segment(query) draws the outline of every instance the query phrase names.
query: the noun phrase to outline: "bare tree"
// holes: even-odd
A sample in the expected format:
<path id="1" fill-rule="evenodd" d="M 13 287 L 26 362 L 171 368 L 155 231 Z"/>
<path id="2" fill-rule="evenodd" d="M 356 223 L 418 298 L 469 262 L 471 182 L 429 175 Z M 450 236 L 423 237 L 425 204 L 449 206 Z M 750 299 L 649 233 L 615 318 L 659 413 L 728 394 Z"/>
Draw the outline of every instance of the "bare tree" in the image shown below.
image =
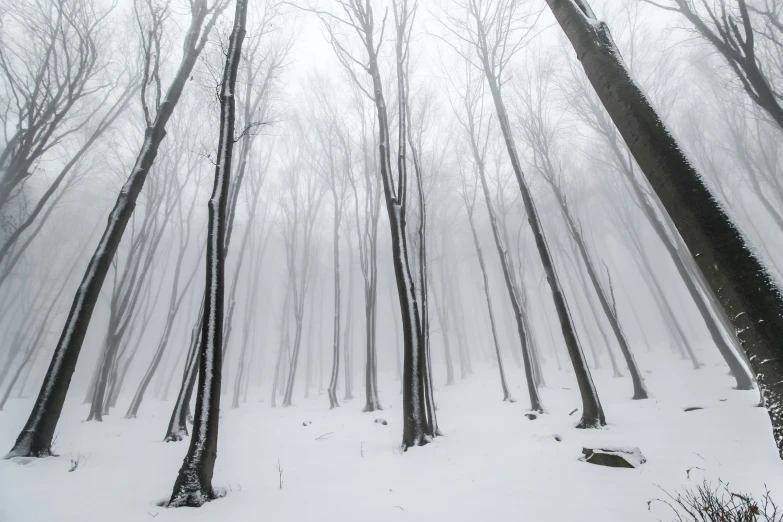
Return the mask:
<path id="1" fill-rule="evenodd" d="M 408 177 L 407 172 L 407 74 L 407 61 L 409 54 L 410 31 L 415 17 L 416 6 L 408 4 L 407 0 L 393 2 L 396 36 L 395 56 L 398 99 L 397 179 L 395 183 L 391 158 L 391 145 L 389 116 L 379 64 L 379 53 L 386 27 L 386 16 L 378 27 L 371 1 L 351 0 L 338 1 L 342 16 L 329 12 L 315 10 L 327 28 L 331 44 L 337 57 L 360 89 L 374 102 L 377 114 L 380 176 L 383 184 L 392 242 L 392 257 L 398 291 L 403 331 L 405 361 L 403 376 L 403 447 L 423 445 L 436 434 L 434 418 L 428 416 L 434 413 L 426 373 L 428 369 L 426 342 L 421 314 L 409 256 L 406 226 Z M 336 30 L 336 26 L 351 27 L 358 37 L 364 57 L 358 60 L 349 50 L 343 38 Z M 368 75 L 372 85 L 367 89 L 359 79 L 354 68 L 358 68 Z"/>
<path id="2" fill-rule="evenodd" d="M 467 61 L 485 75 L 496 112 L 503 139 L 521 194 L 527 216 L 552 294 L 564 338 L 575 372 L 582 400 L 582 416 L 576 427 L 593 428 L 605 425 L 604 415 L 592 377 L 586 363 L 546 241 L 537 211 L 521 166 L 510 122 L 502 96 L 503 74 L 511 59 L 518 50 L 524 46 L 541 12 L 524 12 L 520 0 L 466 0 L 462 5 L 464 18 L 449 17 L 451 33 L 467 47 L 469 51 L 463 52 L 454 47 Z"/>
<path id="3" fill-rule="evenodd" d="M 486 267 L 482 250 L 474 219 L 475 200 L 477 192 L 477 180 L 474 174 L 472 181 L 472 185 L 468 183 L 464 166 L 460 164 L 460 171 L 462 187 L 461 193 L 467 213 L 474 245 L 482 274 L 483 284 L 492 335 L 498 366 L 500 380 L 504 401 L 515 402 L 509 391 L 498 340 L 494 314 L 491 297 Z"/>
<path id="4" fill-rule="evenodd" d="M 200 343 L 199 382 L 193 433 L 190 446 L 175 483 L 169 505 L 173 507 L 187 506 L 198 507 L 215 497 L 211 482 L 216 457 L 221 388 L 222 347 L 224 311 L 224 276 L 227 217 L 227 210 L 236 119 L 235 110 L 235 92 L 247 14 L 247 0 L 237 0 L 233 28 L 228 44 L 227 53 L 220 94 L 220 129 L 213 192 L 209 204 L 209 213 L 206 260 L 206 287 L 203 326 Z"/>
<path id="5" fill-rule="evenodd" d="M 183 212 L 181 198 L 177 198 L 176 204 L 179 227 L 177 253 L 172 280 L 170 303 L 163 331 L 152 359 L 136 391 L 126 414 L 127 419 L 135 418 L 147 389 L 155 374 L 167 348 L 174 324 L 185 297 L 199 267 L 197 264 L 190 273 L 181 280 L 182 268 L 191 239 L 193 213 L 195 209 L 199 191 L 194 190 L 187 212 Z M 197 168 L 194 161 L 194 155 L 190 154 L 185 161 L 186 167 L 186 182 L 193 176 Z M 199 248 L 199 252 L 203 249 Z"/>
<path id="6" fill-rule="evenodd" d="M 503 235 L 494 209 L 486 171 L 487 146 L 491 137 L 491 121 L 484 114 L 483 84 L 477 78 L 467 63 L 464 90 L 460 94 L 460 108 L 457 117 L 465 131 L 468 144 L 472 156 L 475 173 L 481 188 L 487 210 L 492 231 L 510 301 L 511 308 L 521 345 L 528 392 L 532 411 L 543 412 L 544 410 L 533 374 L 533 366 L 526 329 L 516 285 L 512 280 L 515 277 L 506 243 L 507 239 Z M 502 359 L 496 342 L 496 355 L 502 372 Z M 485 293 L 489 303 L 489 290 L 485 283 Z M 494 326 L 494 316 L 490 313 L 490 323 Z M 480 247 L 475 236 L 474 241 L 478 252 Z M 493 337 L 497 336 L 493 326 Z M 474 224 L 471 231 L 475 232 Z M 505 381 L 504 375 L 501 380 Z"/>
<path id="7" fill-rule="evenodd" d="M 319 155 L 324 157 L 324 163 L 320 169 L 332 197 L 333 211 L 333 269 L 334 291 L 333 339 L 332 366 L 329 385 L 327 389 L 331 408 L 339 407 L 336 392 L 339 374 L 341 330 L 341 315 L 342 299 L 340 269 L 340 230 L 348 194 L 351 159 L 350 152 L 351 147 L 343 130 L 347 124 L 340 116 L 335 100 L 325 93 L 333 90 L 324 79 L 317 79 L 316 94 L 319 112 L 321 113 L 320 121 L 316 121 L 316 129 L 322 150 Z M 342 158 L 337 156 L 341 152 Z"/>
<path id="8" fill-rule="evenodd" d="M 584 0 L 547 0 L 558 22 L 576 50 L 588 78 L 647 179 L 673 221 L 710 287 L 725 310 L 756 373 L 772 424 L 775 441 L 783 457 L 783 378 L 783 364 L 778 341 L 783 335 L 783 298 L 761 262 L 756 258 L 731 220 L 712 195 L 627 69 L 605 23 L 600 22 Z"/>
<path id="9" fill-rule="evenodd" d="M 325 187 L 311 170 L 311 166 L 306 160 L 306 154 L 313 154 L 313 147 L 308 136 L 309 129 L 304 128 L 304 123 L 301 119 L 296 122 L 293 131 L 299 140 L 288 149 L 284 174 L 286 180 L 280 204 L 281 208 L 281 224 L 286 254 L 286 264 L 292 290 L 291 294 L 295 327 L 290 364 L 282 406 L 287 407 L 291 405 L 302 338 L 306 298 L 311 285 L 314 261 L 313 242 L 313 234 L 320 207 L 325 191 Z"/>
<path id="10" fill-rule="evenodd" d="M 3 2 L 3 36 L 0 40 L 0 75 L 2 79 L 3 99 L 0 115 L 4 130 L 5 145 L 0 157 L 0 214 L 4 229 L 11 231 L 0 247 L 0 260 L 4 259 L 23 231 L 34 222 L 47 202 L 66 176 L 126 108 L 139 86 L 139 76 L 131 67 L 112 60 L 113 49 L 106 37 L 113 9 L 104 9 L 91 0 L 56 0 L 51 2 Z M 66 159 L 62 167 L 32 208 L 17 217 L 15 210 L 27 209 L 27 185 L 36 171 L 44 170 L 42 163 L 53 155 L 64 155 Z"/>
<path id="11" fill-rule="evenodd" d="M 570 83 L 572 87 L 572 107 L 583 121 L 596 131 L 604 145 L 608 148 L 613 167 L 621 173 L 626 181 L 630 199 L 637 205 L 668 253 L 702 318 L 713 341 L 732 372 L 739 390 L 753 389 L 753 377 L 735 350 L 726 339 L 726 335 L 733 337 L 737 335 L 730 329 L 722 328 L 708 299 L 698 284 L 698 278 L 689 272 L 687 258 L 678 250 L 675 239 L 676 235 L 670 233 L 666 224 L 672 221 L 665 212 L 657 212 L 655 195 L 643 186 L 637 175 L 634 160 L 621 147 L 617 131 L 607 117 L 597 98 L 581 78 Z"/>
<path id="12" fill-rule="evenodd" d="M 633 386 L 633 400 L 645 399 L 649 396 L 642 376 L 615 311 L 610 304 L 608 293 L 601 282 L 592 259 L 587 248 L 581 226 L 573 213 L 571 203 L 564 188 L 566 183 L 563 164 L 558 160 L 557 126 L 550 121 L 551 108 L 544 98 L 549 91 L 550 73 L 540 66 L 536 72 L 536 78 L 525 84 L 519 83 L 521 91 L 518 98 L 522 107 L 519 123 L 524 139 L 532 153 L 533 159 L 532 164 L 549 186 L 555 198 L 556 203 L 566 224 L 567 230 L 581 259 L 602 309 L 620 348 L 632 378 Z M 615 374 L 619 371 L 607 341 L 606 348 L 611 358 Z M 596 316 L 596 322 L 600 328 L 601 323 Z"/>
<path id="13" fill-rule="evenodd" d="M 165 136 L 165 129 L 198 57 L 206 44 L 209 34 L 225 4 L 220 1 L 209 8 L 205 0 L 195 0 L 191 5 L 191 21 L 185 40 L 181 64 L 165 96 L 162 90 L 158 66 L 160 62 L 159 44 L 164 22 L 168 14 L 167 9 L 156 6 L 149 0 L 146 17 L 151 21 L 145 29 L 144 15 L 139 14 L 144 52 L 144 68 L 142 98 L 146 127 L 145 138 L 135 164 L 128 179 L 120 192 L 104 233 L 91 260 L 75 298 L 40 392 L 29 418 L 8 456 L 49 456 L 53 435 L 88 326 L 104 280 L 128 222 L 132 215 L 136 200 L 156 157 L 160 144 Z"/>
<path id="14" fill-rule="evenodd" d="M 683 16 L 700 36 L 707 41 L 721 54 L 752 101 L 762 109 L 783 131 L 783 92 L 779 82 L 783 80 L 783 64 L 777 59 L 765 60 L 765 54 L 778 55 L 783 47 L 783 26 L 780 15 L 783 4 L 778 0 L 763 0 L 754 5 L 744 0 L 717 0 L 711 4 L 705 1 L 697 2 L 693 0 L 668 0 L 664 3 L 648 0 L 643 0 L 664 10 L 676 12 Z"/>

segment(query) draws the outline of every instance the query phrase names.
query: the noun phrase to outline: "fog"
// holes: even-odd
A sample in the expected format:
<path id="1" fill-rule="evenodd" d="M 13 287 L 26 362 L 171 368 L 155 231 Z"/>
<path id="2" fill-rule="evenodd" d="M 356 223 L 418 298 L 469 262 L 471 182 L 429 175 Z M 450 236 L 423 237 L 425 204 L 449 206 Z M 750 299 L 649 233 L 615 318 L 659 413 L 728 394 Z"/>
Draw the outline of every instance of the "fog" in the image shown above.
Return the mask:
<path id="1" fill-rule="evenodd" d="M 667 367 L 731 369 L 725 383 L 746 390 L 757 388 L 756 352 L 748 352 L 737 317 L 691 250 L 690 224 L 670 217 L 669 199 L 658 190 L 608 113 L 548 3 L 518 0 L 452 0 L 377 2 L 249 2 L 233 90 L 225 90 L 237 34 L 234 2 L 60 0 L 49 2 L 4 2 L 0 35 L 0 98 L 5 136 L 0 166 L 0 409 L 19 408 L 20 415 L 0 421 L 14 437 L 37 398 L 62 395 L 68 415 L 112 423 L 160 412 L 156 437 L 179 441 L 188 435 L 187 413 L 208 427 L 208 389 L 219 390 L 219 409 L 300 407 L 306 399 L 324 410 L 337 407 L 404 418 L 403 448 L 425 444 L 450 426 L 433 420 L 441 391 L 479 376 L 497 400 L 518 400 L 525 411 L 544 413 L 551 384 L 567 374 L 584 426 L 604 425 L 602 411 L 591 421 L 586 389 L 596 391 L 589 374 L 617 376 L 617 400 L 655 396 L 681 378 Z M 755 62 L 772 90 L 768 98 L 721 46 L 709 41 L 682 11 L 685 4 L 714 29 L 705 7 L 682 0 L 594 0 L 585 11 L 580 0 L 565 0 L 608 27 L 627 71 L 771 280 L 780 284 L 783 249 L 783 132 L 778 114 L 782 100 L 781 2 L 741 0 L 721 0 L 733 22 L 753 23 Z M 220 199 L 219 179 L 226 179 L 222 207 L 210 207 L 210 194 Z M 171 502 L 198 505 L 199 501 L 174 494 Z M 235 104 L 235 117 L 226 128 L 228 100 Z M 609 425 L 624 422 L 607 410 Z"/>

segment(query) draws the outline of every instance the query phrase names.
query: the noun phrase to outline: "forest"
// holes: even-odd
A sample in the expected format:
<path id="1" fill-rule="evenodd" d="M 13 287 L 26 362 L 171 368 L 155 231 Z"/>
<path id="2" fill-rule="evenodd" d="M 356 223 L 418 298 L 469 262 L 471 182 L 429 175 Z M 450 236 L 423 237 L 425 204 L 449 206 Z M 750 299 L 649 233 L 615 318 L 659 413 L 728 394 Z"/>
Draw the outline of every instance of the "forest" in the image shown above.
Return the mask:
<path id="1" fill-rule="evenodd" d="M 783 522 L 783 26 L 783 0 L 0 0 L 0 279 L 0 505 L 0 522 L 276 520 L 327 521 L 461 520 Z"/>

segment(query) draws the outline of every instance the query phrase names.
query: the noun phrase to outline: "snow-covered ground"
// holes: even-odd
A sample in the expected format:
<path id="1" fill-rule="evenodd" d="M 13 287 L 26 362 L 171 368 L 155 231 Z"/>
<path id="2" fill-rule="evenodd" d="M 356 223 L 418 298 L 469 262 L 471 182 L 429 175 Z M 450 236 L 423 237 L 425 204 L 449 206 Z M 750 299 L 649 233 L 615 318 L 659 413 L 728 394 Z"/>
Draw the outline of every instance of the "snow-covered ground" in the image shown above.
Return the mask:
<path id="1" fill-rule="evenodd" d="M 226 489 L 227 495 L 198 509 L 166 509 L 157 505 L 168 498 L 188 443 L 162 443 L 172 404 L 146 399 L 137 420 L 121 419 L 128 396 L 103 423 L 84 422 L 89 408 L 80 404 L 82 396 L 69 398 L 61 419 L 55 448 L 61 457 L 23 461 L 0 461 L 0 522 L 56 522 L 189 521 L 441 521 L 640 521 L 671 520 L 664 504 L 649 501 L 685 485 L 720 477 L 736 490 L 757 494 L 767 485 L 779 500 L 783 494 L 783 465 L 777 456 L 765 411 L 757 407 L 758 393 L 733 391 L 724 366 L 711 364 L 698 371 L 668 355 L 662 357 L 640 356 L 653 398 L 632 402 L 629 379 L 613 379 L 608 368 L 593 372 L 610 426 L 601 430 L 574 430 L 579 413 L 568 414 L 580 405 L 573 376 L 550 365 L 545 368 L 548 386 L 541 391 L 548 413 L 533 421 L 525 419 L 526 401 L 521 371 L 507 362 L 517 404 L 502 403 L 496 370 L 488 366 L 453 386 L 436 388 L 439 424 L 445 435 L 432 444 L 400 453 L 401 401 L 398 382 L 386 374 L 381 379 L 382 412 L 361 413 L 363 389 L 357 387 L 355 399 L 330 412 L 326 393 L 304 400 L 301 385 L 295 407 L 270 409 L 267 383 L 239 410 L 229 410 L 230 399 L 223 398 L 219 448 L 213 485 Z M 578 461 L 583 445 L 639 446 L 648 461 L 638 469 L 611 469 Z M 31 399 L 11 401 L 0 415 L 0 452 L 9 450 L 33 403 Z M 87 459 L 70 474 L 70 457 L 80 454 Z M 684 408 L 695 406 L 706 408 L 685 413 Z M 282 490 L 279 486 L 278 461 L 282 471 Z M 388 425 L 373 422 L 382 417 Z"/>

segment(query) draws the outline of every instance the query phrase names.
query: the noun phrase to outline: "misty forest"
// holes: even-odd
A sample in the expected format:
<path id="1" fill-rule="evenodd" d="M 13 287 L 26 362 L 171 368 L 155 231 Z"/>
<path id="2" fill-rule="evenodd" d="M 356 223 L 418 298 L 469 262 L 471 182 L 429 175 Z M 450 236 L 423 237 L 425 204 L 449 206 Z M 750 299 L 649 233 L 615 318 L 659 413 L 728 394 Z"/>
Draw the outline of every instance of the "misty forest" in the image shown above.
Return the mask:
<path id="1" fill-rule="evenodd" d="M 0 357 L 0 522 L 291 520 L 296 521 L 783 521 L 783 36 L 783 0 L 0 0 Z"/>

